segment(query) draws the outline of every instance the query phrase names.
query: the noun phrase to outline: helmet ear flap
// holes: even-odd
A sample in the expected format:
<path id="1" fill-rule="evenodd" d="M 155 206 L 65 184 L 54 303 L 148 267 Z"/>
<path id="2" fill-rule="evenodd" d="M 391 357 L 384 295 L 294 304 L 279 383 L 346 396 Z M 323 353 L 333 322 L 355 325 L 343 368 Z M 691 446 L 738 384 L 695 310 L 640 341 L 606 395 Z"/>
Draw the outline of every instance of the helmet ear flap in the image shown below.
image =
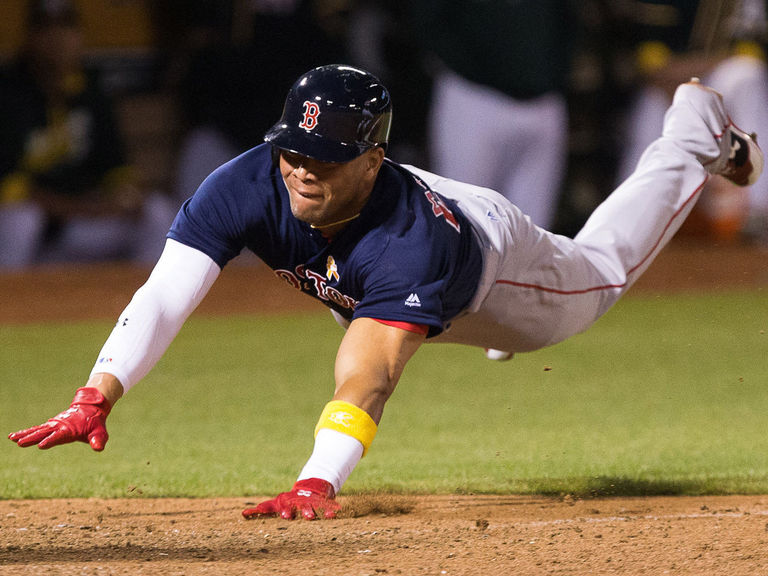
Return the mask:
<path id="1" fill-rule="evenodd" d="M 361 133 L 358 140 L 365 142 L 369 142 L 376 146 L 382 147 L 386 151 L 388 143 L 390 128 L 391 128 L 392 114 L 390 109 L 388 111 L 372 117 L 364 124 L 361 123 Z"/>

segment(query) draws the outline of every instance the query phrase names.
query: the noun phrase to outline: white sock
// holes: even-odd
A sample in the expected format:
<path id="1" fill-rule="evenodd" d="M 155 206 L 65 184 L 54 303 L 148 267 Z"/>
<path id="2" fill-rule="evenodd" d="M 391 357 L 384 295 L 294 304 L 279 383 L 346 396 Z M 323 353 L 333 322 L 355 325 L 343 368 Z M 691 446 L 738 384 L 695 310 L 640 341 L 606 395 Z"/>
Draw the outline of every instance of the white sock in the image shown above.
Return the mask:
<path id="1" fill-rule="evenodd" d="M 313 453 L 299 475 L 298 480 L 302 480 L 310 478 L 319 478 L 331 482 L 337 494 L 363 455 L 363 445 L 359 440 L 335 430 L 323 428 L 319 430 L 316 436 Z"/>

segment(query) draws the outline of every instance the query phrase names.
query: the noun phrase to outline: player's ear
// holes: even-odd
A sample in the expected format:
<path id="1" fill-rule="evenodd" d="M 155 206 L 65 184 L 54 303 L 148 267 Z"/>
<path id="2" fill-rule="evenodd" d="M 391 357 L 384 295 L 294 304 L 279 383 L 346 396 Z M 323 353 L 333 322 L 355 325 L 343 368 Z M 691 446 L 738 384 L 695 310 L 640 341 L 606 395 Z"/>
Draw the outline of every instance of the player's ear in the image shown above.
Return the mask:
<path id="1" fill-rule="evenodd" d="M 385 155 L 385 150 L 380 147 L 374 147 L 366 152 L 366 157 L 367 161 L 366 168 L 374 173 L 377 173 L 380 167 L 383 162 Z"/>

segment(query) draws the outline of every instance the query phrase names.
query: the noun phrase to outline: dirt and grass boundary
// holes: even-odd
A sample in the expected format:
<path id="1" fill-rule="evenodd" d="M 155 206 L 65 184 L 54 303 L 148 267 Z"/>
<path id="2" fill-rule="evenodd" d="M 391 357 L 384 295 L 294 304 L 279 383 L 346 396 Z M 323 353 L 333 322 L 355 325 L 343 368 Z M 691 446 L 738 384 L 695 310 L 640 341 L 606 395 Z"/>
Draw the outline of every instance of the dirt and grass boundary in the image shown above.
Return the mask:
<path id="1" fill-rule="evenodd" d="M 576 498 L 572 496 L 416 495 L 369 494 L 342 496 L 343 518 L 329 522 L 290 522 L 274 519 L 245 521 L 238 512 L 256 498 L 166 499 L 129 498 L 109 500 L 91 499 L 0 501 L 0 574 L 305 574 L 322 575 L 405 574 L 677 574 L 758 574 L 768 569 L 768 495 L 684 496 L 613 498 Z M 59 322 L 116 317 L 149 270 L 123 265 L 36 269 L 20 274 L 0 276 L 0 323 Z M 763 290 L 768 283 L 768 251 L 739 246 L 714 246 L 677 243 L 667 248 L 628 296 L 720 290 Z M 268 314 L 295 311 L 321 311 L 323 307 L 287 287 L 262 266 L 244 265 L 228 267 L 197 314 Z"/>

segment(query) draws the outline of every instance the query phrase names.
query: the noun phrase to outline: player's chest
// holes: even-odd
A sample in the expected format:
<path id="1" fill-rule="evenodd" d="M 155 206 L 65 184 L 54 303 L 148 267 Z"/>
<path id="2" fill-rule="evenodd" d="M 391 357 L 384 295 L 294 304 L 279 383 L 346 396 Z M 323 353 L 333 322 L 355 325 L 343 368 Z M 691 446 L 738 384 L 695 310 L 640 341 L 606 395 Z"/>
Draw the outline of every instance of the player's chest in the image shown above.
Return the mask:
<path id="1" fill-rule="evenodd" d="M 363 297 L 362 287 L 359 281 L 359 272 L 353 264 L 354 258 L 346 247 L 340 246 L 335 249 L 330 245 L 320 250 L 298 255 L 274 269 L 275 274 L 291 286 L 311 296 L 336 309 L 352 311 Z"/>

